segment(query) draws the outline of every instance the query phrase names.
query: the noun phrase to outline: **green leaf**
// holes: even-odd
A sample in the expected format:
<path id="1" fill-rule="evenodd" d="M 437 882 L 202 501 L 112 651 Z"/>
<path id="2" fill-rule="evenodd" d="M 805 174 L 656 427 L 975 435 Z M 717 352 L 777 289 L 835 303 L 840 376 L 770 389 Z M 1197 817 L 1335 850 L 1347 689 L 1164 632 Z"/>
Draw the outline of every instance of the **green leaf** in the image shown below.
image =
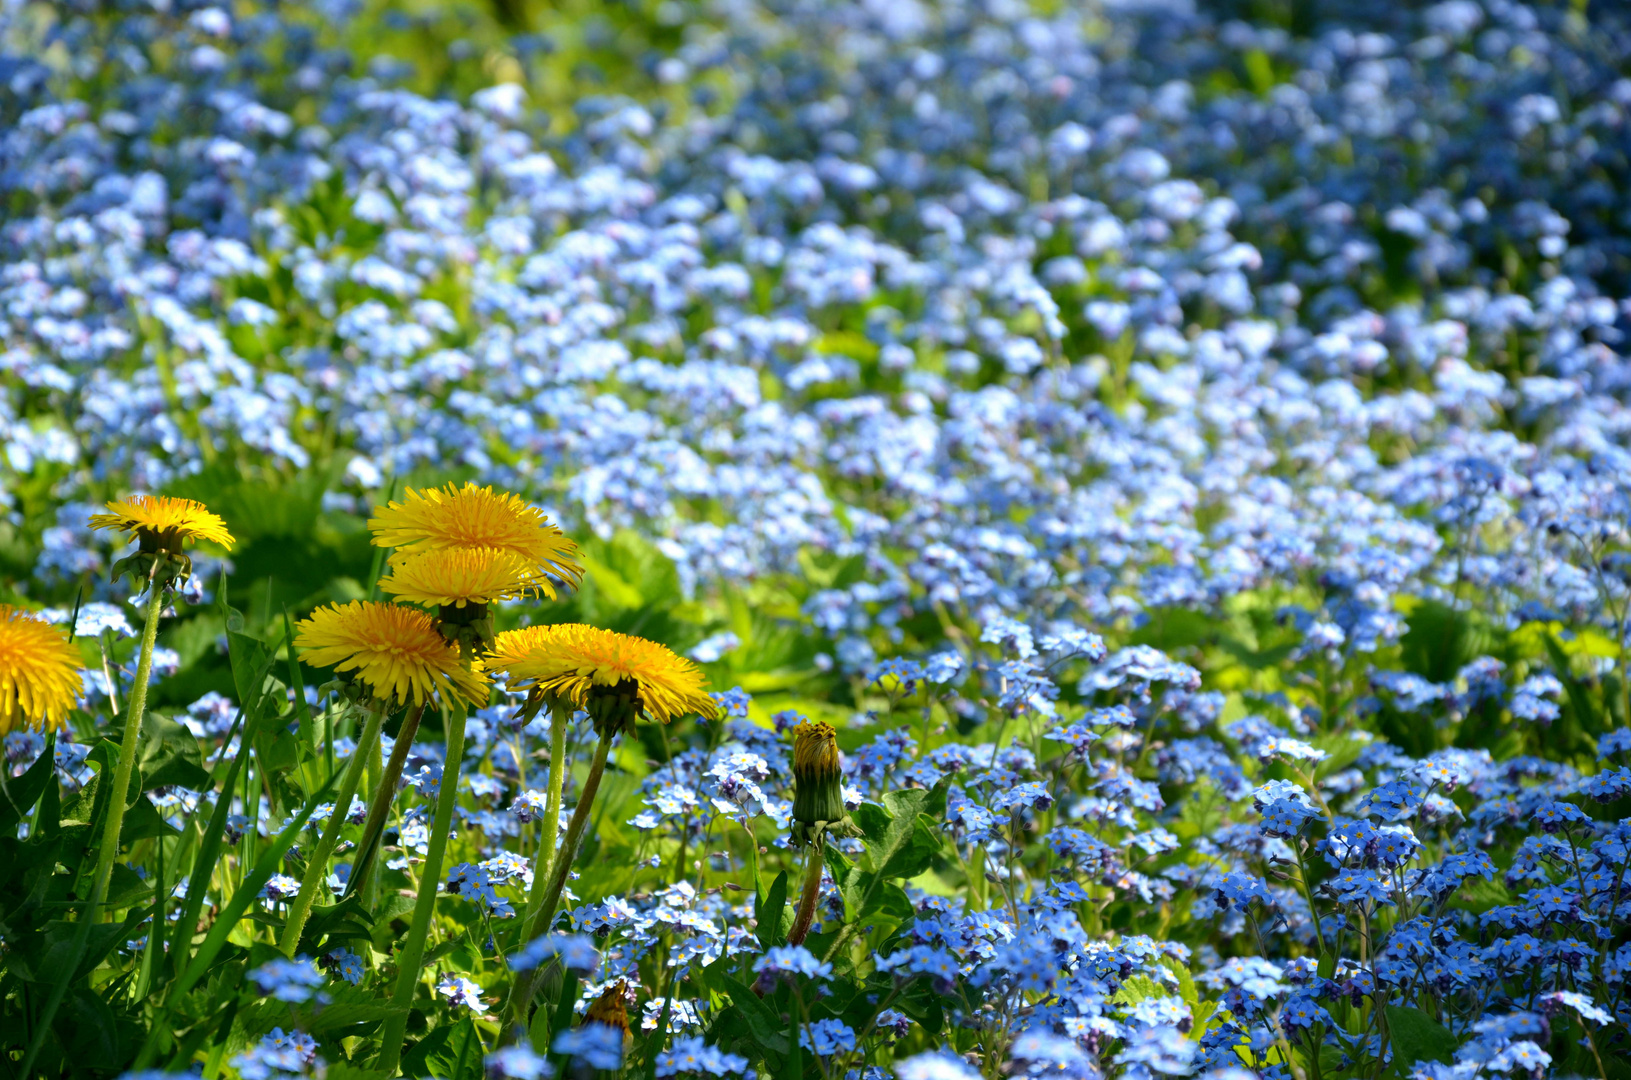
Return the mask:
<path id="1" fill-rule="evenodd" d="M 148 900 L 153 892 L 152 885 L 146 881 L 125 863 L 115 862 L 110 876 L 109 883 L 103 906 L 105 910 L 111 911 L 130 907 Z"/>
<path id="2" fill-rule="evenodd" d="M 146 915 L 145 909 L 135 909 L 121 922 L 97 923 L 87 930 L 78 964 L 73 964 L 80 928 L 79 921 L 58 920 L 47 923 L 27 944 L 13 953 L 9 968 L 28 981 L 50 984 L 62 980 L 70 984 L 84 977 L 97 967 L 110 952 L 129 937 Z"/>
<path id="3" fill-rule="evenodd" d="M 8 836 L 15 835 L 17 827 L 40 800 L 53 774 L 54 764 L 54 735 L 48 737 L 43 752 L 21 777 L 10 777 L 8 769 L 0 768 L 0 834 Z"/>
<path id="4" fill-rule="evenodd" d="M 409 1077 L 426 1077 L 434 1075 L 432 1057 L 439 1062 L 448 1054 L 447 1045 L 456 1026 L 445 1025 L 434 1028 L 423 1038 L 404 1053 L 399 1066 L 401 1075 Z"/>
<path id="5" fill-rule="evenodd" d="M 275 661 L 275 653 L 261 640 L 233 629 L 229 616 L 227 636 L 230 663 L 238 700 L 247 715 L 258 713 L 264 692 L 265 679 Z"/>
<path id="6" fill-rule="evenodd" d="M 142 741 L 138 762 L 141 773 L 141 789 L 145 791 L 168 786 L 177 786 L 197 791 L 209 790 L 212 778 L 203 766 L 203 758 L 197 737 L 181 724 L 158 713 L 147 711 L 142 720 Z"/>
<path id="7" fill-rule="evenodd" d="M 674 988 L 679 972 L 677 968 L 670 975 L 655 1029 L 646 1041 L 644 1049 L 643 1070 L 646 1080 L 656 1080 L 657 1057 L 663 1046 L 666 1039 Z"/>
<path id="8" fill-rule="evenodd" d="M 944 1009 L 928 978 L 917 978 L 896 998 L 895 1007 L 922 1026 L 931 1035 L 938 1035 L 944 1026 Z"/>
<path id="9" fill-rule="evenodd" d="M 785 1022 L 747 985 L 727 974 L 723 976 L 731 1002 L 738 1009 L 759 1047 L 768 1054 L 775 1054 L 775 1065 L 790 1051 Z"/>
<path id="10" fill-rule="evenodd" d="M 1543 639 L 1557 677 L 1562 682 L 1570 705 L 1578 724 L 1590 733 L 1600 733 L 1608 727 L 1600 715 L 1594 697 L 1573 675 L 1569 658 L 1555 634 L 1548 634 Z"/>
<path id="11" fill-rule="evenodd" d="M 170 955 L 174 958 L 170 969 L 176 974 L 185 969 L 208 884 L 216 868 L 238 778 L 246 759 L 245 743 L 240 739 L 240 748 L 227 770 L 209 822 L 204 831 L 172 940 Z M 241 709 L 227 737 L 229 742 L 246 715 Z M 251 718 L 244 730 L 251 730 L 254 717 L 250 713 Z"/>
<path id="12" fill-rule="evenodd" d="M 1138 974 L 1126 979 L 1112 999 L 1113 1003 L 1124 1005 L 1136 1005 L 1142 1001 L 1169 996 L 1169 991 L 1146 975 Z"/>
<path id="13" fill-rule="evenodd" d="M 277 774 L 288 772 L 297 766 L 300 760 L 300 743 L 296 736 L 285 728 L 274 724 L 262 724 L 258 729 L 253 740 L 259 766 L 270 773 Z"/>
<path id="14" fill-rule="evenodd" d="M 328 1066 L 325 1075 L 325 1080 L 389 1080 L 388 1073 L 380 1070 L 369 1069 L 347 1062 L 343 1062 Z"/>
<path id="15" fill-rule="evenodd" d="M 360 896 L 352 895 L 333 905 L 313 907 L 301 937 L 301 951 L 315 951 L 318 942 L 327 937 L 331 942 L 338 938 L 355 938 L 370 941 L 373 919 L 364 907 Z M 326 946 L 325 951 L 333 946 Z"/>
<path id="16" fill-rule="evenodd" d="M 81 987 L 66 996 L 53 1023 L 53 1029 L 72 1061 L 76 1072 L 81 1069 L 118 1070 L 121 1060 L 117 1022 L 114 1014 L 102 997 L 89 989 Z"/>
<path id="17" fill-rule="evenodd" d="M 1449 1064 L 1458 1045 L 1454 1035 L 1419 1008 L 1389 1004 L 1386 1013 L 1395 1058 L 1402 1070 L 1407 1070 L 1416 1062 L 1429 1060 Z"/>
<path id="18" fill-rule="evenodd" d="M 765 896 L 755 898 L 756 935 L 761 945 L 768 950 L 785 942 L 785 929 L 783 925 L 783 916 L 786 910 L 788 883 L 787 873 L 783 870 L 776 877 Z"/>
<path id="19" fill-rule="evenodd" d="M 943 842 L 938 815 L 931 817 L 924 809 L 937 806 L 943 808 L 944 788 L 938 783 L 934 789 L 911 789 L 885 794 L 883 806 L 865 802 L 851 815 L 867 840 L 867 850 L 879 875 L 884 878 L 911 878 L 927 870 L 941 851 Z"/>
<path id="20" fill-rule="evenodd" d="M 298 720 L 298 733 L 302 744 L 309 752 L 316 753 L 315 732 L 310 708 L 305 698 L 303 672 L 294 648 L 290 644 L 288 651 L 289 686 L 294 690 L 294 706 Z M 294 632 L 286 607 L 283 613 L 284 639 L 286 644 L 293 642 Z"/>
<path id="21" fill-rule="evenodd" d="M 179 835 L 179 830 L 168 824 L 145 795 L 142 790 L 137 792 L 138 798 L 128 807 L 120 825 L 120 845 L 125 845 L 139 839 Z M 141 785 L 132 785 L 133 789 Z"/>

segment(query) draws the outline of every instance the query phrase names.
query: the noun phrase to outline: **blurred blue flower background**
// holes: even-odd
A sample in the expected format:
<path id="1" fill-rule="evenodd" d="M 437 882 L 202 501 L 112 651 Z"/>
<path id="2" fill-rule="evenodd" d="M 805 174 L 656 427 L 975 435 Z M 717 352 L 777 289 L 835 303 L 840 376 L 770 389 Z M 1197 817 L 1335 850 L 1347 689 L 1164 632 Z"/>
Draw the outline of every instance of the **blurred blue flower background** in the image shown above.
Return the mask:
<path id="1" fill-rule="evenodd" d="M 185 730 L 206 769 L 237 750 L 232 721 L 246 688 L 228 641 L 259 640 L 275 656 L 288 618 L 370 593 L 369 510 L 407 488 L 475 480 L 534 500 L 583 545 L 584 588 L 526 614 L 656 638 L 701 662 L 724 710 L 719 721 L 629 734 L 559 937 L 514 941 L 541 822 L 547 737 L 506 699 L 474 715 L 462 762 L 421 734 L 387 835 L 386 897 L 364 912 L 319 908 L 320 951 L 289 961 L 268 950 L 299 869 L 271 877 L 210 981 L 166 998 L 147 937 L 218 794 L 179 782 L 149 788 L 151 830 L 128 838 L 131 913 L 50 1029 L 48 1075 L 364 1076 L 395 970 L 389 968 L 440 783 L 459 783 L 455 864 L 408 1030 L 407 1075 L 539 1077 L 621 1069 L 630 1076 L 1365 1078 L 1631 1077 L 1631 359 L 1631 12 L 1605 0 L 1083 0 L 493 0 L 492 4 L 5 0 L 0 23 L 0 597 L 75 623 L 89 667 L 81 712 L 52 750 L 60 798 L 71 806 L 135 677 L 128 588 L 107 581 L 118 552 L 84 523 L 105 500 L 148 491 L 204 500 L 240 538 L 229 559 L 202 554 L 156 654 L 151 702 Z M 771 882 L 788 868 L 789 728 L 803 716 L 839 726 L 847 800 L 866 837 L 831 845 L 815 935 L 788 946 Z M 205 907 L 217 911 L 310 790 L 309 754 L 268 741 L 231 806 L 234 843 Z M 29 1044 L 48 974 L 5 926 L 31 903 L 22 875 L 0 905 L 7 1061 Z M 495 1006 L 509 972 L 567 956 L 569 999 L 517 1041 Z M 619 979 L 627 980 L 633 1042 L 560 1028 Z M 281 658 L 270 674 L 291 721 L 336 707 Z M 5 736 L 7 778 L 22 776 L 47 744 L 22 730 Z"/>

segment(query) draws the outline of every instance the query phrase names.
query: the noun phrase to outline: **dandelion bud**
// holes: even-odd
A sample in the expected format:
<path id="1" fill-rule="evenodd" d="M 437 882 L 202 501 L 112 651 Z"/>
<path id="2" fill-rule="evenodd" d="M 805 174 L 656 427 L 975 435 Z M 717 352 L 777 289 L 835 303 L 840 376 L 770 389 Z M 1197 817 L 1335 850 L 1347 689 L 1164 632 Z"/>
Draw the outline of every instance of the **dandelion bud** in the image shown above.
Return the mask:
<path id="1" fill-rule="evenodd" d="M 853 829 L 845 807 L 835 729 L 827 723 L 807 721 L 794 728 L 793 773 L 795 791 L 792 812 L 792 838 L 796 843 L 805 844 L 817 839 L 823 832 L 838 835 L 853 835 Z"/>

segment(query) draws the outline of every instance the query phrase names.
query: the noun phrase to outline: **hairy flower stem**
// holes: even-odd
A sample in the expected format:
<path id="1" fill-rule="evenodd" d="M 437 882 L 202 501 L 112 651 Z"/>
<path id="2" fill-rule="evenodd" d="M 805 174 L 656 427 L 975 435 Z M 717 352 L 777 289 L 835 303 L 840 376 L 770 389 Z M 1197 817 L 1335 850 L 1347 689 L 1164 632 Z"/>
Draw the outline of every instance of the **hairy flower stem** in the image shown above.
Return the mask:
<path id="1" fill-rule="evenodd" d="M 588 773 L 562 843 L 553 863 L 547 892 L 529 924 L 523 927 L 522 942 L 530 942 L 552 925 L 560 897 L 586 827 L 615 733 L 615 729 L 607 728 L 601 735 Z M 520 973 L 512 985 L 507 1006 L 506 1038 L 519 1023 L 524 1024 L 526 1011 L 547 969 L 547 965 L 535 971 Z"/>
<path id="2" fill-rule="evenodd" d="M 462 702 L 455 702 L 447 718 L 447 748 L 434 819 L 409 932 L 396 958 L 399 973 L 391 1004 L 399 1009 L 384 1023 L 380 1052 L 374 1067 L 388 1075 L 395 1075 L 400 1059 L 409 1009 L 422 971 L 421 964 L 442 876 L 441 872 L 457 795 L 460 763 L 463 756 L 467 710 Z"/>
<path id="3" fill-rule="evenodd" d="M 536 932 L 535 919 L 542 906 L 552 872 L 559 832 L 559 820 L 567 762 L 565 748 L 570 709 L 565 703 L 556 703 L 551 709 L 550 756 L 546 807 L 540 823 L 540 837 L 534 868 L 534 881 L 520 925 L 526 930 L 520 944 L 526 944 Z"/>
<path id="4" fill-rule="evenodd" d="M 281 952 L 292 958 L 298 948 L 300 938 L 318 893 L 324 887 L 328 874 L 328 863 L 336 846 L 353 798 L 357 791 L 363 770 L 378 739 L 386 706 L 381 700 L 370 707 L 364 730 L 343 774 L 327 824 L 307 865 L 300 890 L 289 909 L 279 946 Z"/>
<path id="5" fill-rule="evenodd" d="M 169 579 L 157 580 L 158 567 L 166 565 L 167 560 L 154 560 L 148 579 L 149 597 L 138 662 L 112 785 L 108 798 L 105 823 L 90 895 L 75 934 L 69 959 L 70 970 L 77 968 L 88 941 L 90 927 L 99 919 L 101 906 L 110 883 L 113 865 L 117 854 L 130 778 L 134 768 L 160 614 Z M 32 1065 L 45 1041 L 70 980 L 59 977 L 40 1011 L 35 1028 L 36 1033 L 21 1062 L 18 1075 L 29 1076 Z"/>
<path id="6" fill-rule="evenodd" d="M 363 893 L 369 883 L 376 858 L 381 845 L 387 817 L 396 794 L 402 771 L 426 706 L 422 704 L 412 708 L 407 714 L 398 733 L 390 756 L 386 762 L 372 800 L 368 816 L 364 824 L 361 840 L 346 887 L 345 896 Z"/>
<path id="7" fill-rule="evenodd" d="M 823 873 L 824 861 L 823 857 L 824 835 L 820 835 L 807 847 L 806 870 L 799 905 L 787 939 L 788 945 L 800 945 L 806 938 L 812 925 Z"/>
<path id="8" fill-rule="evenodd" d="M 136 758 L 163 599 L 169 581 L 150 576 L 148 583 L 149 597 L 134 684 L 131 691 L 118 759 L 107 804 L 107 815 L 99 851 L 91 902 L 85 914 L 86 921 L 95 921 L 101 901 L 106 895 L 119 845 L 129 785 Z M 163 563 L 154 561 L 155 573 Z"/>

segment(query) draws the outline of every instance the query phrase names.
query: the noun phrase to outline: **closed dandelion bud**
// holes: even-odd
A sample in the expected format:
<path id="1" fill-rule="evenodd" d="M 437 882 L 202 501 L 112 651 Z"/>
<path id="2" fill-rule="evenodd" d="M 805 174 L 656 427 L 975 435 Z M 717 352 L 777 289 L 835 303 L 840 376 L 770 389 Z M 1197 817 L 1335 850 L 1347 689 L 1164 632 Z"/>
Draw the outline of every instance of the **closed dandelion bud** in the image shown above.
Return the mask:
<path id="1" fill-rule="evenodd" d="M 599 1024 L 616 1030 L 622 1033 L 625 1054 L 632 1047 L 633 1037 L 627 1011 L 625 997 L 627 990 L 626 980 L 621 980 L 609 987 L 588 1008 L 580 1025 L 586 1027 L 592 1024 Z"/>
<path id="2" fill-rule="evenodd" d="M 849 835 L 853 832 L 845 807 L 835 729 L 827 723 L 806 721 L 794 728 L 793 771 L 795 789 L 792 812 L 792 839 L 801 844 L 810 842 L 822 834 Z"/>

